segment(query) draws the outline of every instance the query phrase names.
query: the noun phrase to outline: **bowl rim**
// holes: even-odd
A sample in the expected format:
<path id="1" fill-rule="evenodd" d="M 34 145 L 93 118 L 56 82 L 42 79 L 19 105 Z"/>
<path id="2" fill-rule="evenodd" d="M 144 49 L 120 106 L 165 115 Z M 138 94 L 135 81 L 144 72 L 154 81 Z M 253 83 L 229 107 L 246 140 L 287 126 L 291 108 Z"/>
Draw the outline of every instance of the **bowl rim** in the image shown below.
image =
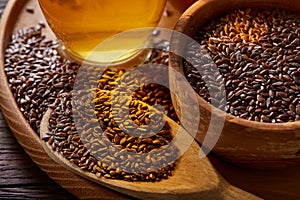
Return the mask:
<path id="1" fill-rule="evenodd" d="M 253 8 L 257 7 L 252 4 L 263 3 L 257 6 L 263 8 L 282 8 L 282 9 L 295 11 L 296 10 L 300 11 L 300 0 L 298 6 L 293 7 L 294 0 L 288 0 L 285 1 L 281 0 L 244 0 L 242 5 L 240 0 L 228 0 L 224 1 L 216 0 L 198 0 L 193 4 L 181 15 L 174 28 L 175 31 L 179 32 L 191 37 L 187 32 L 189 28 L 196 29 L 196 30 L 203 25 L 196 27 L 193 25 L 189 26 L 196 14 L 199 14 L 199 10 L 210 3 L 221 2 L 227 4 L 230 9 L 224 10 L 223 14 L 232 10 L 242 8 Z M 241 126 L 252 128 L 254 127 L 260 130 L 285 131 L 289 131 L 299 129 L 300 132 L 300 121 L 287 122 L 279 123 L 259 122 L 246 119 L 240 118 L 215 107 L 208 102 L 204 99 L 196 92 L 198 101 L 203 108 L 210 113 L 212 113 L 211 110 L 214 110 L 214 113 L 219 117 L 224 117 L 225 112 L 225 126 L 227 121 L 228 122 Z M 178 57 L 178 56 L 171 52 L 170 59 L 170 66 L 178 71 L 186 77 L 184 74 L 182 67 L 182 59 Z M 170 49 L 176 47 L 171 38 L 170 45 Z M 280 5 L 279 2 L 285 3 Z M 209 19 L 213 19 L 213 17 L 209 17 Z M 216 13 L 210 12 L 214 15 Z M 216 14 L 220 16 L 220 13 Z M 172 48 L 172 44 L 174 45 Z"/>

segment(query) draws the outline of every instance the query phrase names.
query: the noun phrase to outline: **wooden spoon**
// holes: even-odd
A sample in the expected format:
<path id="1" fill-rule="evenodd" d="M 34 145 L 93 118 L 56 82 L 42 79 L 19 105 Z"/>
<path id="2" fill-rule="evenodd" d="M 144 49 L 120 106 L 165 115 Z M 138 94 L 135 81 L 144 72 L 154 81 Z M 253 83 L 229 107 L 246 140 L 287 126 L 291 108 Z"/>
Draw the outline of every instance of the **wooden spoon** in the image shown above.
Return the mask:
<path id="1" fill-rule="evenodd" d="M 1 66 L 0 75 L 1 89 L 0 93 L 1 99 L 1 107 L 12 130 L 20 143 L 35 162 L 53 179 L 78 197 L 86 199 L 126 199 L 128 198 L 106 189 L 100 186 L 105 186 L 128 195 L 142 199 L 197 199 L 201 198 L 206 199 L 258 199 L 258 198 L 229 184 L 223 179 L 206 158 L 200 160 L 198 156 L 200 148 L 196 142 L 193 143 L 180 160 L 176 169 L 174 176 L 160 182 L 153 183 L 137 182 L 133 183 L 124 181 L 98 178 L 93 174 L 82 171 L 60 155 L 52 150 L 48 145 L 39 139 L 19 110 L 19 109 L 10 90 L 2 67 Z M 3 64 L 3 56 L 6 44 L 9 40 L 12 33 L 22 28 L 31 26 L 36 24 L 43 18 L 38 8 L 32 14 L 25 11 L 26 6 L 37 8 L 37 0 L 16 0 L 10 2 L 7 7 L 6 13 L 2 17 L 1 39 L 4 41 L 0 48 L 1 50 L 1 64 Z M 51 111 L 50 109 L 45 115 L 41 127 L 41 136 L 45 133 Z M 44 32 L 50 40 L 55 38 L 48 26 Z M 47 155 L 48 155 L 59 164 L 55 164 Z M 171 17 L 176 20 L 174 13 Z M 62 165 L 69 170 L 64 170 Z M 191 136 L 186 134 L 187 138 Z M 46 155 L 43 149 L 47 151 Z"/>
<path id="2" fill-rule="evenodd" d="M 223 179 L 213 167 L 207 158 L 201 159 L 199 157 L 199 153 L 201 150 L 198 144 L 194 140 L 191 145 L 178 162 L 173 176 L 169 177 L 169 179 L 158 182 L 129 182 L 121 180 L 115 180 L 103 178 L 99 178 L 95 175 L 89 172 L 81 170 L 79 167 L 72 163 L 57 152 L 54 152 L 49 144 L 45 142 L 42 142 L 43 147 L 50 157 L 55 161 L 69 170 L 85 178 L 117 191 L 137 198 L 144 199 L 197 199 L 201 198 L 206 199 L 259 199 L 259 198 L 251 194 L 233 186 Z M 41 133 L 40 137 L 44 137 L 48 131 L 48 123 L 52 110 L 49 108 L 42 119 L 40 131 Z M 192 139 L 190 135 L 182 129 L 179 129 L 179 125 L 168 117 L 166 119 L 170 125 L 172 132 L 182 131 L 179 133 L 184 134 L 185 141 L 182 141 L 182 143 Z"/>

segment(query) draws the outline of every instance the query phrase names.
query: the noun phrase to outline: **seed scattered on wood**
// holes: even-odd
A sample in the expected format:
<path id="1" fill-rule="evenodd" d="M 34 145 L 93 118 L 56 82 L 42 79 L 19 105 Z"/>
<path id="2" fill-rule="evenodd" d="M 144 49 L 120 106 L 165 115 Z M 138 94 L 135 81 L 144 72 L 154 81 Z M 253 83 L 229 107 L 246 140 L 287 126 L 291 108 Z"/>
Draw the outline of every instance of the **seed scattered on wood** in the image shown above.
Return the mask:
<path id="1" fill-rule="evenodd" d="M 101 177 L 131 181 L 158 181 L 170 177 L 176 165 L 175 159 L 178 151 L 175 147 L 163 149 L 172 139 L 168 123 L 156 134 L 150 137 L 134 137 L 129 135 L 132 123 L 138 124 L 141 133 L 152 120 L 160 120 L 161 114 L 151 112 L 151 106 L 158 103 L 164 107 L 168 116 L 179 123 L 175 112 L 170 102 L 170 93 L 168 89 L 156 84 L 141 85 L 132 95 L 132 101 L 128 102 L 120 100 L 120 108 L 128 106 L 131 120 L 126 123 L 122 123 L 123 116 L 117 116 L 118 113 L 113 113 L 111 99 L 111 92 L 118 84 L 121 77 L 126 75 L 125 70 L 110 69 L 104 72 L 99 69 L 85 72 L 83 76 L 90 76 L 88 81 L 98 83 L 97 88 L 91 88 L 94 92 L 95 98 L 92 102 L 88 99 L 81 99 L 77 103 L 83 108 L 88 107 L 87 102 L 91 102 L 96 107 L 88 110 L 82 118 L 82 122 L 95 116 L 89 123 L 80 123 L 75 126 L 71 101 L 77 95 L 73 93 L 74 82 L 80 66 L 65 59 L 58 54 L 58 43 L 47 39 L 42 34 L 43 23 L 35 27 L 21 30 L 12 36 L 11 40 L 5 52 L 5 70 L 11 90 L 21 111 L 33 129 L 39 135 L 41 119 L 48 108 L 53 108 L 49 121 L 49 133 L 42 139 L 51 146 L 52 150 L 57 152 L 75 164 L 81 169 L 94 173 L 97 177 Z M 154 49 L 149 62 L 157 63 L 165 65 L 168 63 L 168 42 L 162 41 L 157 44 L 161 50 Z M 137 153 L 146 156 L 139 162 L 125 152 Z M 162 149 L 157 160 L 152 157 L 146 158 L 147 153 L 156 151 Z M 142 171 L 154 169 L 150 172 L 140 173 L 129 173 L 130 168 Z M 128 129 L 128 133 L 123 131 L 116 122 L 117 120 Z M 163 163 L 165 167 L 161 169 L 155 169 L 156 163 Z M 98 75 L 104 74 L 99 80 Z M 128 76 L 128 80 L 135 78 Z M 90 91 L 81 91 L 86 94 Z M 113 146 L 108 148 L 109 143 Z M 79 135 L 78 127 L 81 131 Z"/>

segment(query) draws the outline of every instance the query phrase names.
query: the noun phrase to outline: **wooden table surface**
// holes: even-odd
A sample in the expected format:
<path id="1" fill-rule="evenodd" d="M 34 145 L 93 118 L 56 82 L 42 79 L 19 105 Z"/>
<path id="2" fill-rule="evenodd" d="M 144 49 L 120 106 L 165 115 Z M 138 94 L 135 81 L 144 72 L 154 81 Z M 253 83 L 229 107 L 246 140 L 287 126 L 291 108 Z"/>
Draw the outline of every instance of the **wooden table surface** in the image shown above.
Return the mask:
<path id="1" fill-rule="evenodd" d="M 77 199 L 57 184 L 45 174 L 38 167 L 23 150 L 14 137 L 4 119 L 0 109 L 0 200 L 5 199 Z M 231 182 L 231 183 L 256 194 L 267 199 L 286 199 L 287 195 L 291 199 L 300 199 L 300 190 L 296 189 L 300 187 L 300 174 L 299 165 L 285 170 L 256 171 L 234 167 L 228 164 L 212 159 L 211 161 L 222 176 Z M 0 0 L 0 17 L 6 4 L 7 0 Z M 268 185 L 273 187 L 274 191 L 270 191 Z"/>
<path id="2" fill-rule="evenodd" d="M 0 199 L 23 199 L 21 200 L 29 199 L 77 199 L 62 188 L 51 179 L 47 175 L 43 173 L 24 151 L 15 139 L 6 123 L 0 109 Z M 0 15 L 1 15 L 6 4 L 7 0 L 0 0 Z"/>
<path id="3" fill-rule="evenodd" d="M 0 110 L 0 174 L 0 199 L 68 199 L 76 199 L 74 197 L 62 188 L 41 171 L 24 151 L 18 143 L 12 134 L 3 117 L 3 116 Z"/>

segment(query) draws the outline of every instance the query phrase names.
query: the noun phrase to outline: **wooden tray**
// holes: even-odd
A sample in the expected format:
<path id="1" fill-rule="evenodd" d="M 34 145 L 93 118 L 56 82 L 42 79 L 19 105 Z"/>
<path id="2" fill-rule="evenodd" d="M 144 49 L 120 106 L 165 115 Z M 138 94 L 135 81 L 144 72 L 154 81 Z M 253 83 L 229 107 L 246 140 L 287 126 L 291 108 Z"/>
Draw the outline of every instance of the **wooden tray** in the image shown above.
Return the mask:
<path id="1" fill-rule="evenodd" d="M 3 60 L 5 48 L 9 41 L 11 35 L 21 28 L 28 27 L 35 25 L 43 18 L 37 4 L 37 0 L 11 0 L 7 6 L 6 10 L 2 17 L 1 30 L 0 37 L 3 42 L 0 47 L 1 56 L 0 77 L 0 91 L 1 107 L 4 115 L 11 129 L 18 141 L 38 166 L 60 185 L 76 196 L 81 199 L 132 199 L 129 195 L 144 199 L 147 196 L 142 196 L 143 192 L 137 192 L 133 190 L 127 191 L 120 191 L 124 193 L 122 194 L 80 176 L 73 172 L 68 170 L 56 162 L 51 159 L 42 146 L 42 142 L 35 132 L 31 128 L 21 113 L 8 86 L 6 76 L 3 69 Z M 300 197 L 300 193 L 296 187 L 300 185 L 299 181 L 292 181 L 290 187 L 280 184 L 274 184 L 274 180 L 270 179 L 271 175 L 264 177 L 264 172 L 257 173 L 256 171 L 243 169 L 226 164 L 216 159 L 211 160 L 211 162 L 207 159 L 203 159 L 200 164 L 206 168 L 202 169 L 212 175 L 213 179 L 202 180 L 207 183 L 211 182 L 210 187 L 206 188 L 202 188 L 202 192 L 198 193 L 194 198 L 213 198 L 215 193 L 220 194 L 219 198 L 230 199 L 234 198 L 255 199 L 257 198 L 227 183 L 215 170 L 212 166 L 213 163 L 223 175 L 231 180 L 233 184 L 237 184 L 242 188 L 263 197 L 276 199 L 291 197 L 293 198 Z M 168 3 L 170 17 L 165 17 L 162 21 L 161 26 L 169 28 L 173 27 L 181 12 L 175 11 Z M 49 39 L 56 39 L 48 26 L 44 32 Z M 287 176 L 278 176 L 279 182 L 288 181 Z M 30 13 L 25 10 L 29 6 L 34 8 L 34 13 Z M 244 176 L 253 181 L 253 184 L 249 184 L 249 181 L 243 179 Z M 261 185 L 257 186 L 255 185 L 260 182 L 266 184 L 266 186 Z M 193 196 L 185 196 L 186 199 L 191 199 Z M 295 174 L 299 170 L 293 170 Z M 150 194 L 149 198 L 154 197 Z M 297 179 L 300 180 L 300 174 Z M 297 176 L 288 176 L 290 177 L 298 177 Z M 219 188 L 215 187 L 220 184 Z M 172 193 L 172 191 L 167 192 Z"/>
<path id="2" fill-rule="evenodd" d="M 90 173 L 85 173 L 76 166 L 72 165 L 68 162 L 59 162 L 54 152 L 47 150 L 47 146 L 31 128 L 19 110 L 17 105 L 9 89 L 3 67 L 3 59 L 2 60 L 1 77 L 3 77 L 1 83 L 1 106 L 4 114 L 12 131 L 25 150 L 43 171 L 44 171 L 59 184 L 81 199 L 128 199 L 130 195 L 139 198 L 146 198 L 150 199 L 154 197 L 156 199 L 162 196 L 168 197 L 170 194 L 172 198 L 177 195 L 172 193 L 190 194 L 201 193 L 201 186 L 207 186 L 210 190 L 209 195 L 213 195 L 218 194 L 212 190 L 219 185 L 219 178 L 212 167 L 210 167 L 212 178 L 202 180 L 205 184 L 201 184 L 201 180 L 199 182 L 200 187 L 197 187 L 197 184 L 189 183 L 190 187 L 197 192 L 187 190 L 188 187 L 181 189 L 180 185 L 180 180 L 175 181 L 179 184 L 168 185 L 164 184 L 144 183 L 133 183 L 106 179 L 102 179 L 97 180 L 96 176 Z M 1 37 L 5 39 L 1 47 L 1 51 L 2 59 L 4 56 L 4 52 L 12 34 L 22 28 L 26 28 L 38 24 L 41 19 L 43 19 L 36 0 L 27 1 L 24 0 L 10 1 L 7 7 L 6 12 L 3 16 Z M 162 20 L 160 26 L 172 28 L 181 13 L 174 11 L 168 13 L 169 16 Z M 51 40 L 56 38 L 48 27 L 42 31 Z M 235 191 L 241 191 L 227 184 L 229 189 Z M 117 192 L 106 188 L 103 185 L 122 192 L 123 194 Z M 33 8 L 34 12 L 29 12 L 25 10 L 30 7 Z M 186 174 L 189 172 L 182 167 L 182 173 Z M 203 163 L 210 165 L 207 159 Z M 152 189 L 153 193 L 149 192 L 148 188 Z M 201 172 L 201 166 L 199 166 L 199 172 Z M 195 162 L 195 166 L 200 162 Z M 195 179 L 200 179 L 201 175 Z M 191 164 L 193 160 L 189 160 Z M 165 190 L 160 189 L 165 187 Z M 75 175 L 80 174 L 81 176 Z"/>

